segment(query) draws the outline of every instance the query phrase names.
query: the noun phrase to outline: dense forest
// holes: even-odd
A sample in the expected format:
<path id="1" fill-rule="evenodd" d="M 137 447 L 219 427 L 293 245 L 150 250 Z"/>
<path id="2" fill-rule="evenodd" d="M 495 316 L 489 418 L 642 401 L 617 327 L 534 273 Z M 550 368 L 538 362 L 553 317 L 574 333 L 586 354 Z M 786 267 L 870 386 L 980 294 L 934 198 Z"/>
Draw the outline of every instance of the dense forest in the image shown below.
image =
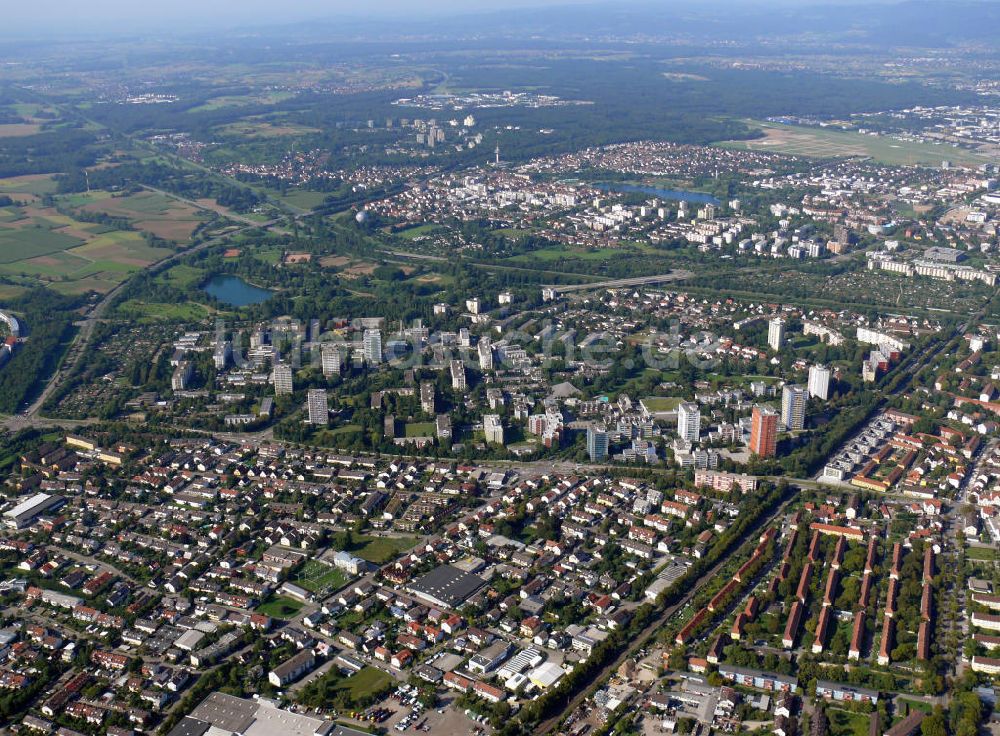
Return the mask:
<path id="1" fill-rule="evenodd" d="M 0 369 L 0 412 L 11 413 L 18 411 L 25 402 L 33 398 L 57 366 L 72 335 L 73 310 L 80 305 L 80 299 L 63 296 L 42 287 L 28 292 L 6 304 L 11 311 L 23 317 L 28 330 L 28 337 L 5 366 Z"/>

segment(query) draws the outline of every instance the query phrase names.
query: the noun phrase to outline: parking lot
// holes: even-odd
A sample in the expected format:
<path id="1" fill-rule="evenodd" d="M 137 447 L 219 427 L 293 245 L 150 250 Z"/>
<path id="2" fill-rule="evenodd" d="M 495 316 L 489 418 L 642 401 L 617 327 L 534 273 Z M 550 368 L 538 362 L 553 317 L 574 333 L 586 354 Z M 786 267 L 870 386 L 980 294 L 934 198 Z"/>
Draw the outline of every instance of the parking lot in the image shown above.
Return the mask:
<path id="1" fill-rule="evenodd" d="M 493 730 L 488 724 L 476 722 L 461 709 L 452 706 L 457 695 L 448 692 L 441 698 L 436 708 L 426 708 L 417 701 L 413 690 L 405 690 L 407 686 L 403 685 L 382 701 L 368 709 L 367 713 L 389 712 L 388 718 L 378 721 L 358 721 L 359 725 L 369 726 L 375 725 L 391 734 L 397 733 L 404 734 L 424 733 L 439 736 L 461 735 L 478 736 L 488 736 Z"/>

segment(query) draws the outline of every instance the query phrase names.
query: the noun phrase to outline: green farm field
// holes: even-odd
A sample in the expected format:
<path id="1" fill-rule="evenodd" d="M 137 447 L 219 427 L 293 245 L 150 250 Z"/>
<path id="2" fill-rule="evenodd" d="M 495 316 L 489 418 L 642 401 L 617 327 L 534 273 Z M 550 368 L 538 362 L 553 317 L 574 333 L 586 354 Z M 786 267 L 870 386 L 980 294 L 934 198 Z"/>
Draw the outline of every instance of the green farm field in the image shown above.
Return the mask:
<path id="1" fill-rule="evenodd" d="M 86 212 L 95 213 L 102 213 L 115 217 L 127 219 L 136 229 L 152 233 L 159 237 L 182 243 L 189 242 L 194 229 L 209 217 L 206 212 L 188 204 L 155 192 L 141 192 L 124 197 L 110 197 L 103 193 L 92 195 L 75 195 L 73 201 Z"/>
<path id="2" fill-rule="evenodd" d="M 42 283 L 68 295 L 90 291 L 107 292 L 129 275 L 169 255 L 171 249 L 150 246 L 141 232 L 116 230 L 108 225 L 82 221 L 53 208 L 32 203 L 0 209 L 0 273 L 21 278 L 27 283 Z"/>
<path id="3" fill-rule="evenodd" d="M 14 195 L 20 194 L 37 195 L 50 194 L 55 192 L 57 187 L 52 175 L 46 174 L 32 174 L 27 175 L 0 179 L 0 193 Z"/>
<path id="4" fill-rule="evenodd" d="M 83 244 L 83 240 L 35 225 L 23 228 L 0 228 L 0 264 L 9 264 L 28 259 L 60 252 L 74 247 Z"/>

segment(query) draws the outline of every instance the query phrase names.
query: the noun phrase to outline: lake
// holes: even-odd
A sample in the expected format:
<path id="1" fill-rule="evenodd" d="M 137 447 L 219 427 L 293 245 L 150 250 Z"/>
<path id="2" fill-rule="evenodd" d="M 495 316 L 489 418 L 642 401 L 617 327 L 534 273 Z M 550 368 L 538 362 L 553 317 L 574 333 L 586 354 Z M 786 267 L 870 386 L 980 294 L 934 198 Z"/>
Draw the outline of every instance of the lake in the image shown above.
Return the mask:
<path id="1" fill-rule="evenodd" d="M 219 301 L 236 307 L 240 307 L 264 302 L 272 296 L 271 291 L 254 286 L 235 276 L 225 275 L 221 275 L 211 278 L 203 287 L 204 291 Z"/>
<path id="2" fill-rule="evenodd" d="M 706 204 L 721 205 L 720 201 L 711 195 L 700 192 L 681 190 L 664 189 L 648 186 L 628 184 L 617 184 L 597 183 L 594 187 L 606 191 L 629 193 L 641 193 L 667 200 Z"/>

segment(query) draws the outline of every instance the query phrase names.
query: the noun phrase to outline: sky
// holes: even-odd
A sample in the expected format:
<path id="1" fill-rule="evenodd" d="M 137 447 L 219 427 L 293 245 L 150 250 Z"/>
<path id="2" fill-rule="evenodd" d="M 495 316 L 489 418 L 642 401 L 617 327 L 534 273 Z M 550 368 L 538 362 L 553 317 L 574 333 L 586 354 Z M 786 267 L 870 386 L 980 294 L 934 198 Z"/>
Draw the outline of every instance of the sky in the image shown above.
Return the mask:
<path id="1" fill-rule="evenodd" d="M 79 23 L 109 27 L 134 25 L 154 27 L 163 22 L 199 26 L 224 20 L 233 25 L 255 25 L 277 21 L 294 22 L 319 18 L 353 17 L 357 18 L 396 17 L 435 14 L 465 14 L 479 10 L 489 11 L 514 7 L 534 7 L 579 4 L 582 0 L 362 0 L 218 0 L 34 0 L 24 3 L 11 2 L 3 11 L 4 24 L 35 28 L 47 25 L 66 26 Z"/>
<path id="2" fill-rule="evenodd" d="M 291 23 L 315 19 L 354 18 L 372 20 L 383 18 L 429 17 L 435 15 L 465 15 L 476 12 L 533 7 L 551 7 L 586 4 L 612 8 L 623 0 L 31 0 L 27 2 L 6 2 L 2 13 L 4 25 L 11 31 L 80 30 L 106 29 L 111 30 L 129 29 L 161 31 L 171 27 L 202 28 L 219 24 L 231 27 L 267 25 L 273 23 Z M 715 0 L 720 4 L 747 5 L 761 0 Z M 793 0 L 762 0 L 765 2 L 788 3 Z M 821 0 L 825 2 L 849 2 L 853 0 Z"/>

